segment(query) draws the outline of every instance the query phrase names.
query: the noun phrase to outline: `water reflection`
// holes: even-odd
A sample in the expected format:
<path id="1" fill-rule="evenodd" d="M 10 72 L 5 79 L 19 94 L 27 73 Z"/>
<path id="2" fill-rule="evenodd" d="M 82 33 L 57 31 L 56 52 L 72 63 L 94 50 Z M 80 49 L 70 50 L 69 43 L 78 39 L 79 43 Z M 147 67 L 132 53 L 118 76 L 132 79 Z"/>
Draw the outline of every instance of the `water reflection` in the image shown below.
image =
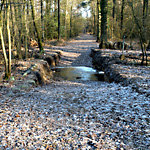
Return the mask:
<path id="1" fill-rule="evenodd" d="M 104 72 L 102 71 L 98 72 L 98 71 L 92 68 L 83 66 L 75 66 L 77 67 L 71 66 L 73 67 L 57 67 L 52 69 L 53 71 L 54 77 L 61 77 L 65 80 L 80 80 L 95 81 L 104 81 Z"/>

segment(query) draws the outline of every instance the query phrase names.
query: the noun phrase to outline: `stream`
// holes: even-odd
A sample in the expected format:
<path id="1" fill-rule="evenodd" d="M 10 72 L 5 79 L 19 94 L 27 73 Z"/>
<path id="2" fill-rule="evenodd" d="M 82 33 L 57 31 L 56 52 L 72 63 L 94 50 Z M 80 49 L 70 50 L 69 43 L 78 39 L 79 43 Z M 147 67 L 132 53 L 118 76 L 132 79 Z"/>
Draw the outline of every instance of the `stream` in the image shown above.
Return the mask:
<path id="1" fill-rule="evenodd" d="M 52 69 L 54 77 L 54 78 L 56 77 L 60 77 L 64 79 L 65 80 L 69 80 L 71 81 L 76 80 L 91 81 L 104 81 L 104 72 L 102 71 L 98 71 L 90 67 L 80 66 L 70 66 L 68 67 L 57 67 Z"/>

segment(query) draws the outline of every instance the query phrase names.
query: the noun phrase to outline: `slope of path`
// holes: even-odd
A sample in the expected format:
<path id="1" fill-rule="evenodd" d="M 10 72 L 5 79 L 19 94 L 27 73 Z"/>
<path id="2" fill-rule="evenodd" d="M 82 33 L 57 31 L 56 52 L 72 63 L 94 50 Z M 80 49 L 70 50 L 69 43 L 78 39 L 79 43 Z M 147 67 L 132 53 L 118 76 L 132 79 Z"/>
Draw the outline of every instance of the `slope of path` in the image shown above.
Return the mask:
<path id="1" fill-rule="evenodd" d="M 62 56 L 60 61 L 59 66 L 69 66 L 67 65 L 76 66 L 81 66 L 92 67 L 92 58 L 88 55 L 90 55 L 91 48 L 94 47 L 98 47 L 98 43 L 96 43 L 96 39 L 91 35 L 88 35 L 84 34 L 82 35 L 76 39 L 69 42 L 68 42 L 67 46 L 63 47 L 55 47 L 57 48 L 61 48 L 63 51 Z"/>

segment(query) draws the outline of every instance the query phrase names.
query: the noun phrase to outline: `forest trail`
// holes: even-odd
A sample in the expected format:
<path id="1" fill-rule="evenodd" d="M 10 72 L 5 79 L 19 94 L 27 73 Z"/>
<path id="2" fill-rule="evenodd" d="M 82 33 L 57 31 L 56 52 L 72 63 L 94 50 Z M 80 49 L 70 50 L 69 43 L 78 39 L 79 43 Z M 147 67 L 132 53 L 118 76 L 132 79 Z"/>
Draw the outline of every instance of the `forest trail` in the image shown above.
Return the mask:
<path id="1" fill-rule="evenodd" d="M 96 47 L 100 44 L 96 43 L 96 38 L 91 35 L 87 34 L 83 34 L 79 36 L 76 39 L 72 40 L 66 44 L 68 45 L 64 47 L 55 47 L 59 49 L 59 48 L 63 50 L 61 58 L 59 65 L 60 66 L 81 66 L 92 67 L 92 58 L 90 56 L 91 48 Z"/>
<path id="2" fill-rule="evenodd" d="M 144 95 L 134 92 L 131 86 L 124 87 L 119 84 L 96 81 L 63 81 L 65 80 L 58 81 L 52 80 L 51 83 L 40 87 L 36 87 L 31 90 L 18 93 L 2 94 L 0 100 L 0 149 L 42 149 L 40 150 L 49 149 L 59 149 L 63 150 L 76 149 L 87 150 L 104 149 L 102 150 L 111 149 L 113 150 L 118 149 L 149 149 L 150 144 L 149 133 L 150 129 L 149 122 L 149 98 Z M 56 48 L 60 48 L 64 51 L 61 59 L 60 66 L 66 66 L 70 61 L 69 65 L 78 65 L 91 66 L 91 59 L 89 56 L 91 46 L 96 48 L 97 44 L 91 35 L 81 35 L 81 37 L 69 42 L 67 46 L 63 47 L 54 47 Z"/>

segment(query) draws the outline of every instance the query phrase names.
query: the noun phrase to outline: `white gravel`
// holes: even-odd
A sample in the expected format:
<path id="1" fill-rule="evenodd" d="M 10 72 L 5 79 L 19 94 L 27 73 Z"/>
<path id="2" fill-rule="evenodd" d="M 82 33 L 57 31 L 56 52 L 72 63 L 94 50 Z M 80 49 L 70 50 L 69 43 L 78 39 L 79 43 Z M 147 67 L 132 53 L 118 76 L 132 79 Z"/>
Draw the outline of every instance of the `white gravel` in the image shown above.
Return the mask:
<path id="1" fill-rule="evenodd" d="M 121 84 L 92 81 L 51 81 L 50 84 L 35 88 L 30 91 L 14 93 L 9 89 L 1 88 L 0 101 L 0 150 L 6 150 L 17 149 L 21 150 L 30 149 L 42 150 L 47 149 L 58 149 L 67 150 L 71 149 L 78 150 L 100 150 L 98 149 L 106 150 L 110 149 L 115 150 L 128 150 L 132 149 L 139 150 L 146 150 L 150 149 L 150 96 L 146 96 L 145 94 L 140 94 L 134 91 L 131 86 L 123 87 Z M 97 46 L 97 43 L 91 42 L 86 50 L 88 51 L 92 43 L 92 47 Z M 76 65 L 74 60 L 72 65 Z M 87 60 L 83 61 L 87 63 Z M 79 63 L 79 58 L 77 62 Z"/>

